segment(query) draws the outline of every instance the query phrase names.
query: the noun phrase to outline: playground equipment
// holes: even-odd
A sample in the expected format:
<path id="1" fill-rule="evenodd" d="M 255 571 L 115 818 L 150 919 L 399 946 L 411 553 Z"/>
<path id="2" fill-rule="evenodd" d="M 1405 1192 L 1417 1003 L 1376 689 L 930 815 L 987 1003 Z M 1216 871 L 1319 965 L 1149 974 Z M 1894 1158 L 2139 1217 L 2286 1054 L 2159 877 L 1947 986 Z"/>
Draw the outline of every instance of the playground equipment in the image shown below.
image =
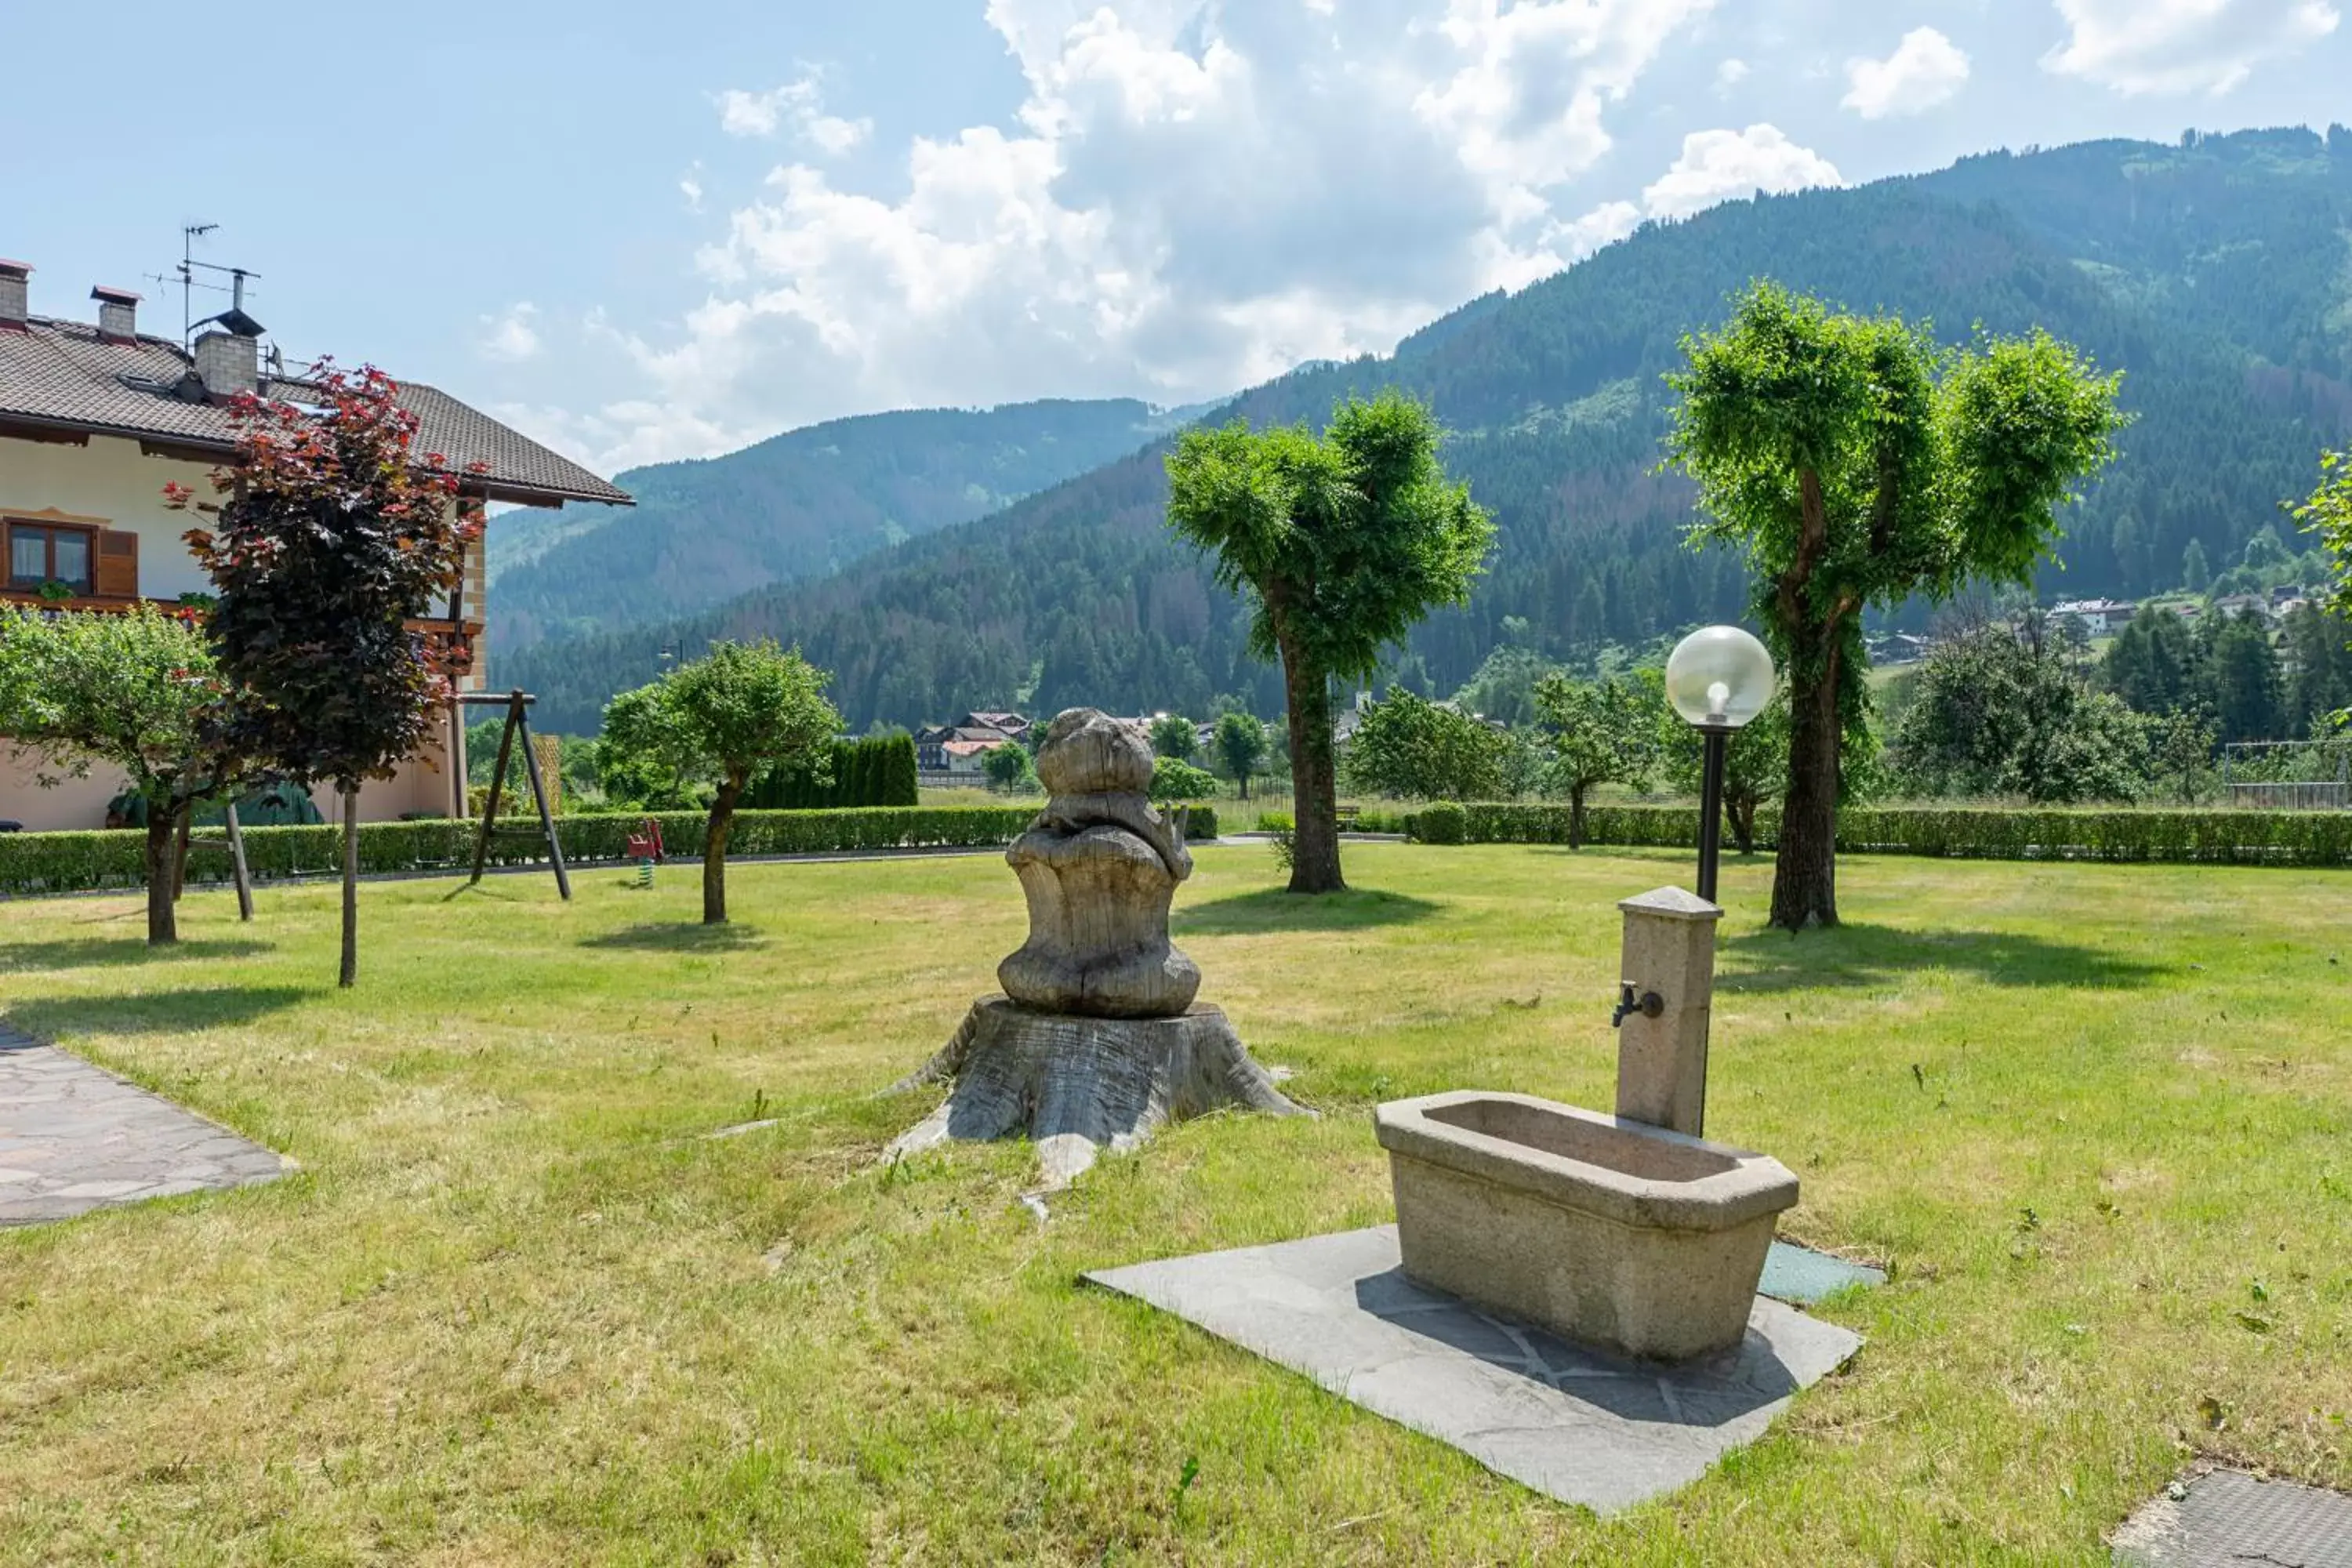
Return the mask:
<path id="1" fill-rule="evenodd" d="M 650 816 L 643 820 L 640 831 L 626 840 L 627 854 L 638 862 L 639 874 L 637 885 L 642 889 L 650 889 L 653 885 L 654 867 L 665 856 L 659 821 Z"/>

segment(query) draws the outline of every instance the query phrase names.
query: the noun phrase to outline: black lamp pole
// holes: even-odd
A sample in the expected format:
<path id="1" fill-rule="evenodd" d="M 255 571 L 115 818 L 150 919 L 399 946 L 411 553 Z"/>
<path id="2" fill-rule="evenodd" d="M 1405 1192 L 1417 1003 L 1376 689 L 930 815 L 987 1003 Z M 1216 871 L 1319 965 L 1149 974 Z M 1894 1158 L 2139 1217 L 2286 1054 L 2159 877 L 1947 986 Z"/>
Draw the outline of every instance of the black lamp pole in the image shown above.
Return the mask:
<path id="1" fill-rule="evenodd" d="M 1697 895 L 1711 903 L 1717 900 L 1723 786 L 1727 742 L 1732 731 L 1729 725 L 1704 723 L 1697 726 L 1703 737 L 1702 801 L 1698 837 Z"/>

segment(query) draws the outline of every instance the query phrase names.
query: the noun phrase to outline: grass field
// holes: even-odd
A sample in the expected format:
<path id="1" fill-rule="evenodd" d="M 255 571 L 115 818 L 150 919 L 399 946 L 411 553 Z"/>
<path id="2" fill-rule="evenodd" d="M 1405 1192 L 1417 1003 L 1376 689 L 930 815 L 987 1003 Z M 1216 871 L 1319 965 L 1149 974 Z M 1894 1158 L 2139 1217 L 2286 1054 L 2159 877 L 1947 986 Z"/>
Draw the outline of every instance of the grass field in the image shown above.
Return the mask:
<path id="1" fill-rule="evenodd" d="M 885 1169 L 875 1154 L 931 1100 L 876 1094 L 936 1047 L 1021 934 L 1021 900 L 996 857 L 736 868 L 733 927 L 702 931 L 689 868 L 645 895 L 591 872 L 568 907 L 539 876 L 367 886 L 360 989 L 335 992 L 331 888 L 267 889 L 249 929 L 224 894 L 190 895 L 179 954 L 148 958 L 134 897 L 0 905 L 0 1005 L 9 1016 L 299 1159 L 290 1179 L 0 1234 L 0 1563 L 709 1563 L 917 1562 L 2103 1563 L 2102 1534 L 2200 1453 L 2340 1487 L 2352 1481 L 2352 882 L 2340 873 L 1847 860 L 1843 931 L 1793 941 L 1759 931 L 1767 867 L 1729 867 L 1709 1131 L 1780 1155 L 1805 1183 L 1783 1234 L 1889 1265 L 1894 1281 L 1821 1309 L 1868 1338 L 1852 1368 L 1801 1395 L 1773 1434 L 1683 1493 L 1607 1521 L 1555 1505 L 1180 1322 L 1076 1284 L 1082 1269 L 1382 1222 L 1389 1199 L 1368 1111 L 1381 1099 L 1475 1085 L 1610 1104 L 1617 897 L 1687 876 L 1679 857 L 1351 844 L 1349 896 L 1288 900 L 1263 847 L 1207 847 L 1179 903 L 1180 937 L 1262 1061 L 1287 1065 L 1320 1121 L 1204 1119 L 1100 1166 L 1041 1224 L 1019 1205 L 1023 1148 L 978 1145 Z"/>

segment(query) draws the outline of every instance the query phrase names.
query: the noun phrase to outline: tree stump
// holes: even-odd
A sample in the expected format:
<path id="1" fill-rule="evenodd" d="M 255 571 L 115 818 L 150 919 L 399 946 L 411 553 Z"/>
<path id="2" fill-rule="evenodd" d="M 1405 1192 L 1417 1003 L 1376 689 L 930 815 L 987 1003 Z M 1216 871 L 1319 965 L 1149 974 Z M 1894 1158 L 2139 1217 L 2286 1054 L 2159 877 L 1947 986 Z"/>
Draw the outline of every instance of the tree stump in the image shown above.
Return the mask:
<path id="1" fill-rule="evenodd" d="M 1281 1115 L 1310 1115 L 1282 1094 L 1244 1046 L 1219 1008 L 1197 1004 L 1175 1017 L 1111 1019 L 1040 1011 L 998 994 L 978 1000 L 950 1043 L 899 1089 L 951 1081 L 953 1092 L 932 1114 L 890 1144 L 891 1158 L 954 1140 L 992 1140 L 1027 1131 L 1034 1141 L 1045 1190 L 1059 1190 L 1087 1170 L 1104 1148 L 1123 1153 L 1139 1145 L 1159 1125 L 1230 1105 Z"/>
<path id="2" fill-rule="evenodd" d="M 1036 764 L 1052 799 L 1006 856 L 1023 883 L 1031 921 L 1028 941 L 998 967 L 1004 994 L 979 999 L 948 1045 L 898 1089 L 945 1081 L 953 1085 L 948 1102 L 890 1145 L 892 1158 L 952 1139 L 996 1139 L 1026 1130 L 1035 1139 L 1046 1190 L 1059 1189 L 1090 1166 L 1101 1149 L 1131 1150 L 1160 1124 L 1230 1104 L 1285 1115 L 1307 1114 L 1280 1093 L 1216 1008 L 1194 1004 L 1200 971 L 1168 941 L 1168 918 L 1175 887 L 1192 870 L 1177 820 L 1149 804 L 1152 754 L 1140 735 L 1095 710 L 1071 710 L 1055 718 Z"/>

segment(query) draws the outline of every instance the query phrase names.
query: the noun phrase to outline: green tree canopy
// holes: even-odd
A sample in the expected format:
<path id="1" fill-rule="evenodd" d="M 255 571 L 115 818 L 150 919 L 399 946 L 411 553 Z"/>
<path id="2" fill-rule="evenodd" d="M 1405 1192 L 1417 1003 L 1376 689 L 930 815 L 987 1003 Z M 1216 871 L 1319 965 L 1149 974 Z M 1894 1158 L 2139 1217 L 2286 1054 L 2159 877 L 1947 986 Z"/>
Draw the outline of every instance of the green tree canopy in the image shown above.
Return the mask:
<path id="1" fill-rule="evenodd" d="M 1213 798 L 1217 792 L 1217 781 L 1213 773 L 1178 758 L 1163 755 L 1156 758 L 1149 795 L 1152 800 L 1162 802 L 1197 802 Z"/>
<path id="2" fill-rule="evenodd" d="M 1438 458 L 1439 427 L 1426 405 L 1391 391 L 1370 400 L 1342 403 L 1320 438 L 1302 425 L 1253 431 L 1245 421 L 1186 433 L 1169 460 L 1169 524 L 1179 536 L 1214 555 L 1216 581 L 1244 595 L 1251 611 L 1250 648 L 1261 659 L 1280 658 L 1285 679 L 1297 824 L 1290 889 L 1316 893 L 1343 888 L 1338 847 L 1329 683 L 1334 679 L 1370 679 L 1383 654 L 1434 605 L 1463 604 L 1494 542 L 1494 524 L 1463 485 L 1448 479 Z"/>
<path id="3" fill-rule="evenodd" d="M 606 712 L 606 743 L 655 778 L 666 775 L 680 789 L 706 782 L 712 789 L 704 854 L 704 923 L 726 921 L 725 852 L 734 814 L 753 777 L 774 768 L 820 765 L 840 727 L 838 715 L 823 693 L 828 675 L 770 639 L 752 643 L 716 642 L 706 655 L 673 668 L 656 682 L 615 700 Z"/>
<path id="4" fill-rule="evenodd" d="M 1550 732 L 1553 755 L 1543 782 L 1546 794 L 1566 795 L 1570 802 L 1570 847 L 1576 848 L 1583 842 L 1586 798 L 1591 788 L 1608 782 L 1644 786 L 1660 760 L 1665 724 L 1674 719 L 1664 703 L 1659 673 L 1644 669 L 1626 676 L 1583 681 L 1558 672 L 1542 677 L 1535 689 L 1535 702 L 1545 728 Z"/>
<path id="5" fill-rule="evenodd" d="M 1867 712 L 1861 612 L 1921 596 L 1940 600 L 1974 579 L 2022 584 L 2053 550 L 2072 486 L 2111 458 L 2118 376 L 2099 374 L 2072 348 L 2042 332 L 1948 348 L 1902 319 L 1843 314 L 1766 281 L 1748 289 L 1724 329 L 1684 341 L 1687 367 L 1669 379 L 1677 395 L 1667 461 L 1698 482 L 1703 517 L 1694 535 L 1742 552 L 1755 574 L 1753 605 L 1790 689 L 1790 754 L 1770 921 L 1789 930 L 1835 922 L 1835 817 L 1843 735 Z"/>
<path id="6" fill-rule="evenodd" d="M 1243 799 L 1249 798 L 1249 779 L 1265 759 L 1268 742 L 1265 725 L 1252 714 L 1237 710 L 1225 712 L 1218 721 L 1213 737 L 1218 760 L 1234 782 Z"/>
<path id="7" fill-rule="evenodd" d="M 159 946 L 177 940 L 173 897 L 180 877 L 177 834 L 195 805 L 240 793 L 255 775 L 248 763 L 230 749 L 233 699 L 203 634 L 186 619 L 142 604 L 127 613 L 50 615 L 0 606 L 0 733 L 14 749 L 37 760 L 37 777 L 45 786 L 102 767 L 119 770 L 145 802 L 148 942 Z"/>
<path id="8" fill-rule="evenodd" d="M 2046 805 L 2135 800 L 2146 793 L 2158 730 L 2111 693 L 2092 689 L 2038 623 L 2021 632 L 2003 623 L 1970 628 L 1943 639 L 1923 664 L 1916 697 L 1898 720 L 1890 742 L 1893 766 L 1902 788 L 1925 795 L 2011 796 Z"/>
<path id="9" fill-rule="evenodd" d="M 1150 726 L 1148 738 L 1154 755 L 1191 763 L 1198 749 L 1197 729 L 1192 720 L 1179 713 L 1165 713 L 1155 718 Z"/>
<path id="10" fill-rule="evenodd" d="M 1032 756 L 1024 747 L 1017 744 L 995 746 L 981 755 L 981 770 L 991 787 L 1009 793 L 1035 790 L 1038 783 Z"/>
<path id="11" fill-rule="evenodd" d="M 1433 703 L 1408 690 L 1395 689 L 1385 699 L 1368 707 L 1346 749 L 1346 771 L 1351 785 L 1363 791 L 1419 799 L 1472 800 L 1498 798 L 1506 794 L 1512 741 L 1507 733 L 1446 705 Z"/>

